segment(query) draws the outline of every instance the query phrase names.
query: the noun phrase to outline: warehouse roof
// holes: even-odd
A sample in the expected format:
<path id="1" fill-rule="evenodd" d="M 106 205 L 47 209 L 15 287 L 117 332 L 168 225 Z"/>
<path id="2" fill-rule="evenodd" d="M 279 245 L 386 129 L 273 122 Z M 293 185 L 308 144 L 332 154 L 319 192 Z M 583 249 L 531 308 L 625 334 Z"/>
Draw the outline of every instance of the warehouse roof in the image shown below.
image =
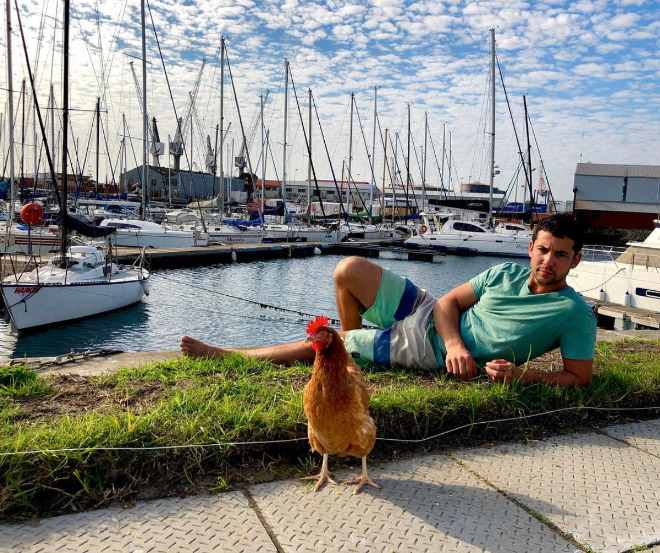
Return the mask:
<path id="1" fill-rule="evenodd" d="M 621 177 L 656 178 L 660 178 L 660 166 L 650 165 L 634 165 L 612 164 L 584 163 L 578 163 L 575 174 L 577 175 L 615 177 Z"/>

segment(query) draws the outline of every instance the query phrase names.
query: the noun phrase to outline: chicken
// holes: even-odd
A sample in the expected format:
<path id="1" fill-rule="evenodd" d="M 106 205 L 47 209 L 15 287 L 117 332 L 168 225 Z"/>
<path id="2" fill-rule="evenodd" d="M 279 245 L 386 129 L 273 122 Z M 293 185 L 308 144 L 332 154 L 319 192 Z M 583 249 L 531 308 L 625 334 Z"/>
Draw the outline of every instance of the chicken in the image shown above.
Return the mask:
<path id="1" fill-rule="evenodd" d="M 358 493 L 363 486 L 368 485 L 379 488 L 369 477 L 367 472 L 366 457 L 374 447 L 376 436 L 376 427 L 368 408 L 370 393 L 367 383 L 361 371 L 347 352 L 340 336 L 335 330 L 327 326 L 328 321 L 327 317 L 316 317 L 307 327 L 308 340 L 316 352 L 312 376 L 304 391 L 303 400 L 305 414 L 308 420 L 308 438 L 312 450 L 323 455 L 322 472 L 317 476 L 306 477 L 310 480 L 318 480 L 313 491 L 317 491 L 326 481 L 336 484 L 328 470 L 328 455 L 361 457 L 362 461 L 362 476 L 344 483 L 357 485 L 353 494 Z"/>

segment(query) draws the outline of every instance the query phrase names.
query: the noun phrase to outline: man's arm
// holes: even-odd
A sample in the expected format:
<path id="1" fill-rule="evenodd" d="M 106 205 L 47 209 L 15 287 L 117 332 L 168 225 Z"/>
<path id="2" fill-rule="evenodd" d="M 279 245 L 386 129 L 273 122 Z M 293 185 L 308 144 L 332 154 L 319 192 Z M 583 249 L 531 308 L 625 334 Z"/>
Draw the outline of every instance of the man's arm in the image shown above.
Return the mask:
<path id="1" fill-rule="evenodd" d="M 473 358 L 465 346 L 460 335 L 460 313 L 477 303 L 478 299 L 469 282 L 465 283 L 449 292 L 437 300 L 434 310 L 434 321 L 436 330 L 442 339 L 447 352 L 446 363 L 448 373 L 462 379 L 467 379 L 475 377 L 477 372 Z"/>
<path id="2" fill-rule="evenodd" d="M 563 370 L 552 372 L 537 371 L 529 369 L 525 371 L 523 366 L 515 367 L 513 363 L 501 359 L 488 362 L 485 367 L 493 382 L 510 382 L 517 379 L 523 384 L 529 384 L 538 382 L 552 385 L 569 387 L 576 386 L 586 386 L 590 384 L 593 367 L 593 359 L 583 360 L 570 359 L 563 357 Z"/>

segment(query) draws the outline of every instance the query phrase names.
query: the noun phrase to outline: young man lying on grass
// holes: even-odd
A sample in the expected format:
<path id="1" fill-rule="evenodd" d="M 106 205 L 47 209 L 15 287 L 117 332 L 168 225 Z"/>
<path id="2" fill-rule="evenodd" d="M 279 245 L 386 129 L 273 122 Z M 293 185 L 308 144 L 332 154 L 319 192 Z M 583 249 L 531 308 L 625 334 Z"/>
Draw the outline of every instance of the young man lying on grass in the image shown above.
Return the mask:
<path id="1" fill-rule="evenodd" d="M 566 282 L 567 275 L 580 261 L 583 242 L 581 229 L 570 214 L 558 214 L 544 219 L 536 226 L 529 248 L 531 270 L 514 263 L 504 263 L 491 268 L 437 299 L 408 280 L 363 258 L 349 257 L 338 263 L 334 273 L 336 299 L 345 345 L 349 353 L 358 361 L 371 361 L 384 367 L 397 366 L 435 369 L 443 366 L 449 374 L 464 380 L 474 378 L 482 367 L 494 382 L 520 381 L 525 384 L 541 382 L 551 385 L 584 386 L 590 384 L 596 335 L 596 322 L 592 310 Z M 183 355 L 205 358 L 237 353 L 282 364 L 297 362 L 313 362 L 315 353 L 310 344 L 303 341 L 258 348 L 231 349 L 214 346 L 183 335 L 180 346 Z M 525 370 L 525 362 L 558 346 L 562 354 L 563 370 L 552 372 Z M 379 329 L 362 329 L 362 318 L 376 325 Z"/>

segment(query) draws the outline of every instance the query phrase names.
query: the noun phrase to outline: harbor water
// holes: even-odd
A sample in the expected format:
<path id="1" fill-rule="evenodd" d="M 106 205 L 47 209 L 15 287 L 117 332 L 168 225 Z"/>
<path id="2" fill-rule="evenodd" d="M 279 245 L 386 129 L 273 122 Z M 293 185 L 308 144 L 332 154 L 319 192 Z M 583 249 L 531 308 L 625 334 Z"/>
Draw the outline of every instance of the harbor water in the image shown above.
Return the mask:
<path id="1" fill-rule="evenodd" d="M 332 318 L 337 318 L 332 277 L 334 267 L 344 256 L 322 255 L 309 258 L 282 259 L 245 263 L 220 264 L 204 267 L 155 271 L 151 275 L 150 295 L 136 305 L 110 313 L 30 333 L 17 334 L 6 319 L 0 321 L 0 356 L 17 358 L 61 355 L 74 350 L 78 352 L 93 349 L 105 349 L 125 351 L 153 351 L 177 349 L 181 335 L 186 334 L 215 344 L 232 347 L 260 346 L 305 338 L 305 326 L 312 315 L 324 314 Z M 490 267 L 511 259 L 446 255 L 434 263 L 384 259 L 373 259 L 379 264 L 407 277 L 436 296 L 440 296 Z M 517 259 L 518 263 L 529 266 L 528 259 Z"/>

